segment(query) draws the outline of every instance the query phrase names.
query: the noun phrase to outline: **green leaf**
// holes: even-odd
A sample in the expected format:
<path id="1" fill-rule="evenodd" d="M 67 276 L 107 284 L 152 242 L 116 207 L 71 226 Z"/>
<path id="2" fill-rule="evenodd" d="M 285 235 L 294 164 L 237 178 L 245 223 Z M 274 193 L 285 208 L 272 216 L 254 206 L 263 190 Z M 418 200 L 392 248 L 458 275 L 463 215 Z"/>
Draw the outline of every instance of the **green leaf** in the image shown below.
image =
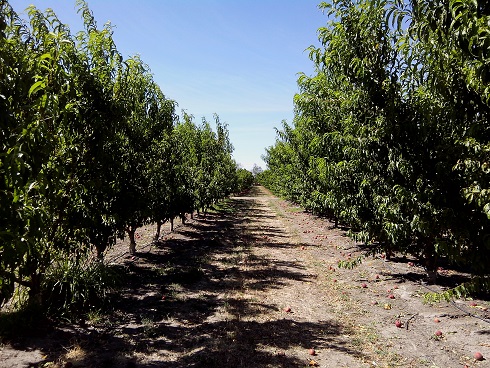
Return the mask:
<path id="1" fill-rule="evenodd" d="M 52 55 L 50 53 L 46 53 L 40 56 L 40 60 L 51 59 L 52 59 Z"/>
<path id="2" fill-rule="evenodd" d="M 43 80 L 42 80 L 35 82 L 30 88 L 28 94 L 29 97 L 31 97 L 31 95 L 45 88 L 46 86 L 45 81 Z"/>

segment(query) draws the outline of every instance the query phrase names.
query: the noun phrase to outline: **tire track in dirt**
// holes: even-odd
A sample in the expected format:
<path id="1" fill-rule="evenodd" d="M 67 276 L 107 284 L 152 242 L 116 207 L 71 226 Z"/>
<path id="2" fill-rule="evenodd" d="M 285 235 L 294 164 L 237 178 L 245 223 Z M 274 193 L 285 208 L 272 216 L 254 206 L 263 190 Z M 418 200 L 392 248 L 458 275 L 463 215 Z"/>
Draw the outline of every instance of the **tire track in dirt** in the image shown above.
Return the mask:
<path id="1" fill-rule="evenodd" d="M 369 361 L 369 356 L 360 350 L 351 343 L 353 333 L 350 326 L 345 325 L 338 321 L 336 312 L 331 308 L 329 300 L 332 296 L 325 292 L 325 279 L 311 264 L 312 260 L 305 254 L 305 247 L 298 235 L 291 232 L 284 220 L 284 213 L 271 208 L 271 203 L 274 199 L 265 189 L 260 187 L 255 190 L 256 197 L 247 198 L 256 202 L 256 211 L 261 215 L 254 215 L 246 228 L 258 240 L 252 247 L 253 254 L 260 259 L 265 260 L 271 272 L 285 271 L 291 273 L 296 273 L 299 277 L 282 280 L 281 284 L 265 293 L 245 287 L 249 300 L 257 299 L 275 309 L 276 313 L 270 314 L 266 317 L 280 321 L 288 321 L 292 326 L 301 324 L 315 326 L 314 330 L 297 331 L 299 334 L 310 335 L 309 339 L 304 341 L 298 338 L 298 343 L 281 351 L 276 349 L 275 353 L 292 356 L 306 365 L 325 367 L 366 367 L 370 365 L 362 362 Z M 309 355 L 309 348 L 315 350 L 315 356 Z"/>

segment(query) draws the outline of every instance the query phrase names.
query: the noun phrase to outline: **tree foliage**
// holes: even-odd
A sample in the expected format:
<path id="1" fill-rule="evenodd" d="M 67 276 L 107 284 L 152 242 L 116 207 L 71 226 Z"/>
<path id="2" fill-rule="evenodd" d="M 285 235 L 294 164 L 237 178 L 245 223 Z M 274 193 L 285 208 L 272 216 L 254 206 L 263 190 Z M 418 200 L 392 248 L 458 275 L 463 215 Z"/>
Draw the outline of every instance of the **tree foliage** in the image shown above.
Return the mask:
<path id="1" fill-rule="evenodd" d="M 28 8 L 28 22 L 21 20 L 6 0 L 0 2 L 0 304 L 9 299 L 18 285 L 28 289 L 30 302 L 44 302 L 56 287 L 43 294 L 42 286 L 46 275 L 56 275 L 55 265 L 65 265 L 72 270 L 84 267 L 91 249 L 95 248 L 100 258 L 107 247 L 114 245 L 117 236 L 130 235 L 131 253 L 136 251 L 135 232 L 138 227 L 151 222 L 162 223 L 184 213 L 207 207 L 231 193 L 237 182 L 237 173 L 227 128 L 215 114 L 215 132 L 205 120 L 198 126 L 185 112 L 181 120 L 175 112 L 176 102 L 166 97 L 154 80 L 149 67 L 137 55 L 124 59 L 118 51 L 112 37 L 113 29 L 109 23 L 100 28 L 84 0 L 77 0 L 77 7 L 85 29 L 74 36 L 51 9 L 43 13 L 32 6 Z"/>
<path id="2" fill-rule="evenodd" d="M 489 104 L 488 49 L 490 45 L 489 8 L 486 2 L 457 0 L 444 1 L 359 0 L 350 1 L 336 0 L 319 6 L 330 17 L 327 25 L 317 30 L 321 47 L 309 47 L 309 55 L 316 69 L 312 76 L 301 74 L 298 80 L 300 91 L 295 97 L 295 115 L 292 127 L 284 123 L 275 145 L 267 149 L 264 158 L 269 168 L 261 176 L 262 182 L 275 192 L 299 203 L 315 213 L 330 216 L 349 226 L 354 237 L 370 245 L 372 252 L 397 251 L 419 257 L 425 264 L 430 276 L 434 278 L 439 258 L 444 258 L 453 263 L 467 267 L 476 275 L 486 275 L 489 270 L 485 260 L 490 254 L 489 137 Z"/>

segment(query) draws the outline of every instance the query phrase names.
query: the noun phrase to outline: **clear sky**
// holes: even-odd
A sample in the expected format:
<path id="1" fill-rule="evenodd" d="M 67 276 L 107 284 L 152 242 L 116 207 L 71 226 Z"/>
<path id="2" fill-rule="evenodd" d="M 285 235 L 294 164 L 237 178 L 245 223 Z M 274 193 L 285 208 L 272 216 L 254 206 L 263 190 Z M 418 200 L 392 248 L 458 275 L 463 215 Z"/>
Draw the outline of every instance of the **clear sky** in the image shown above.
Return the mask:
<path id="1" fill-rule="evenodd" d="M 213 123 L 213 113 L 217 113 L 221 121 L 228 124 L 231 140 L 235 150 L 233 156 L 244 168 L 251 169 L 254 163 L 266 168 L 260 156 L 276 141 L 274 127 L 280 127 L 282 119 L 291 122 L 293 118 L 293 98 L 297 90 L 297 73 L 313 74 L 313 66 L 305 49 L 313 44 L 317 44 L 317 29 L 326 24 L 327 18 L 318 8 L 319 0 L 87 0 L 100 27 L 109 20 L 115 27 L 113 36 L 117 47 L 124 57 L 139 54 L 144 62 L 150 66 L 155 79 L 167 97 L 177 101 L 179 112 L 183 109 L 194 116 L 197 123 L 204 117 Z M 75 9 L 75 0 L 8 0 L 14 9 L 26 19 L 24 9 L 32 3 L 41 10 L 52 8 L 62 22 L 70 26 L 73 33 L 81 29 L 81 20 Z"/>

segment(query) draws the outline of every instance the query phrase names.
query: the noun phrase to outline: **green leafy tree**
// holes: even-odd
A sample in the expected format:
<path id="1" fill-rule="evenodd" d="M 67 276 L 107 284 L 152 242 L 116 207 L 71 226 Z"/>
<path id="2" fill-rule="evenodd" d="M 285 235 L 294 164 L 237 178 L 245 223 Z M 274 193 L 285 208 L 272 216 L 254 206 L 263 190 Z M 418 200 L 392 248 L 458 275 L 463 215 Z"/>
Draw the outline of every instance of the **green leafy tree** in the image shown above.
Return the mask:
<path id="1" fill-rule="evenodd" d="M 423 260 L 431 278 L 435 277 L 438 258 L 443 257 L 454 263 L 471 266 L 473 273 L 484 273 L 489 271 L 479 259 L 489 252 L 488 184 L 488 91 L 486 43 L 488 39 L 488 5 L 472 1 L 384 1 L 368 0 L 346 1 L 339 0 L 320 4 L 320 8 L 327 12 L 331 21 L 319 30 L 320 48 L 310 47 L 310 57 L 315 65 L 315 76 L 301 75 L 298 81 L 300 92 L 295 98 L 295 115 L 293 128 L 284 124 L 275 146 L 268 148 L 264 157 L 269 169 L 264 177 L 271 189 L 315 212 L 332 216 L 350 226 L 352 236 L 370 245 L 373 252 L 394 251 L 412 254 Z"/>
<path id="2" fill-rule="evenodd" d="M 240 193 L 248 189 L 253 185 L 255 181 L 254 176 L 251 171 L 248 170 L 243 168 L 237 167 L 236 170 L 236 186 L 233 192 Z"/>

